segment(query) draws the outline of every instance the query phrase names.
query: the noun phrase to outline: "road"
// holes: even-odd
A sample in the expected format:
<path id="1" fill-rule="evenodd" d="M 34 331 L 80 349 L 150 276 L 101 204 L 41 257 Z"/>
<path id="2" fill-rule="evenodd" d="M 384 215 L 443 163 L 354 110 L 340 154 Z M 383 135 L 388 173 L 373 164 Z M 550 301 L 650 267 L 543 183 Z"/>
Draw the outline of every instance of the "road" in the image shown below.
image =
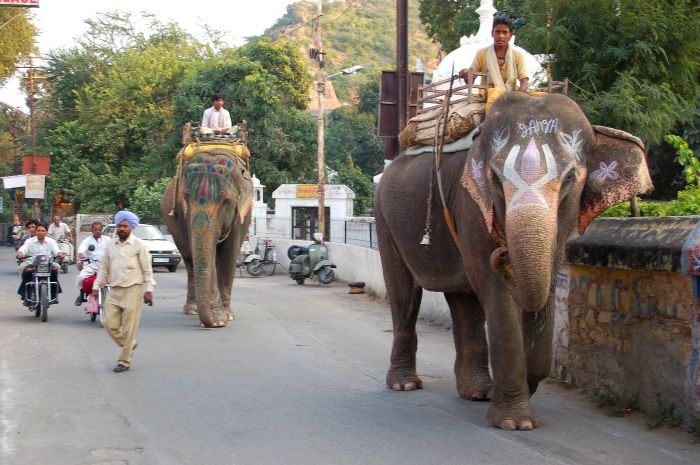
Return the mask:
<path id="1" fill-rule="evenodd" d="M 11 248 L 0 248 L 0 380 L 0 463 L 4 465 L 285 465 L 428 464 L 455 465 L 516 464 L 520 465 L 601 464 L 698 464 L 700 446 L 687 434 L 666 429 L 647 430 L 640 415 L 614 418 L 595 408 L 575 391 L 544 382 L 532 400 L 542 426 L 530 432 L 505 432 L 485 426 L 486 403 L 464 401 L 457 395 L 452 368 L 454 353 L 450 331 L 424 323 L 419 326 L 418 368 L 425 381 L 423 390 L 393 393 L 384 383 L 391 343 L 391 321 L 386 305 L 365 295 L 349 295 L 345 284 L 299 286 L 286 276 L 236 278 L 233 296 L 237 318 L 226 329 L 200 329 L 197 318 L 181 314 L 186 279 L 182 266 L 176 273 L 156 272 L 155 306 L 145 308 L 132 369 L 125 373 L 112 373 L 119 350 L 106 333 L 73 304 L 75 271 L 60 277 L 65 291 L 59 304 L 50 308 L 49 321 L 43 324 L 23 307 L 15 294 L 18 281 Z"/>

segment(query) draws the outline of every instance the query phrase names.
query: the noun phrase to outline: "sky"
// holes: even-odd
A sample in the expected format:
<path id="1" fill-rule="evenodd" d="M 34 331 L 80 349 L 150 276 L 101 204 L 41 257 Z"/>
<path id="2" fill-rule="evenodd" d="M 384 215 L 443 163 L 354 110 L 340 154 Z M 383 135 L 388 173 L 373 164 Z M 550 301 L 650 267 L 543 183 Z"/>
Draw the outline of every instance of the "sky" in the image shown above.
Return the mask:
<path id="1" fill-rule="evenodd" d="M 87 30 L 84 20 L 95 16 L 98 12 L 113 11 L 131 12 L 136 18 L 143 11 L 155 14 L 161 22 L 175 21 L 186 30 L 199 38 L 204 39 L 202 23 L 225 33 L 223 40 L 231 45 L 242 45 L 247 37 L 261 34 L 285 13 L 288 4 L 294 3 L 294 0 L 233 0 L 213 1 L 161 0 L 40 0 L 40 7 L 31 9 L 35 24 L 39 30 L 37 41 L 41 53 L 45 53 L 52 49 L 68 47 L 74 44 L 74 39 Z M 0 89 L 0 101 L 14 107 L 27 111 L 24 95 L 20 93 L 17 79 L 11 79 L 6 86 Z"/>

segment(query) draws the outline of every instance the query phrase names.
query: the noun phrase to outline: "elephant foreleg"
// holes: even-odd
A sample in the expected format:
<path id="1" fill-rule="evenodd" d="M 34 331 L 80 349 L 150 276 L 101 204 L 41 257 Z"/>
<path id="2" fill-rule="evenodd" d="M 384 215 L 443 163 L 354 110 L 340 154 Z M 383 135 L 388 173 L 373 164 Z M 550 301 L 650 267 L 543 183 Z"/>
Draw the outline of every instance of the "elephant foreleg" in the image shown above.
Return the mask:
<path id="1" fill-rule="evenodd" d="M 236 318 L 230 304 L 231 300 L 231 294 L 236 268 L 236 260 L 239 252 L 236 248 L 240 249 L 240 241 L 236 240 L 235 234 L 231 234 L 226 240 L 217 247 L 217 252 L 216 256 L 217 264 L 217 284 L 221 298 L 222 309 L 225 314 L 226 321 L 231 321 Z"/>
<path id="2" fill-rule="evenodd" d="M 537 426 L 538 420 L 530 408 L 523 335 L 522 312 L 515 304 L 509 294 L 500 288 L 493 288 L 486 299 L 487 305 L 486 311 L 489 346 L 489 356 L 493 372 L 494 385 L 490 408 L 487 414 L 488 425 L 508 430 L 529 430 Z"/>
<path id="3" fill-rule="evenodd" d="M 187 297 L 186 302 L 183 308 L 183 313 L 189 315 L 197 315 L 197 309 L 195 297 L 194 277 L 193 272 L 193 265 L 191 257 L 183 255 L 183 260 L 185 263 L 187 274 Z"/>
<path id="4" fill-rule="evenodd" d="M 491 397 L 492 381 L 489 373 L 488 360 L 488 347 L 485 330 L 485 318 L 483 310 L 477 298 L 473 294 L 457 293 L 444 293 L 450 309 L 453 325 L 453 334 L 456 351 L 456 356 L 454 368 L 458 391 L 461 397 L 472 400 L 487 400 Z"/>

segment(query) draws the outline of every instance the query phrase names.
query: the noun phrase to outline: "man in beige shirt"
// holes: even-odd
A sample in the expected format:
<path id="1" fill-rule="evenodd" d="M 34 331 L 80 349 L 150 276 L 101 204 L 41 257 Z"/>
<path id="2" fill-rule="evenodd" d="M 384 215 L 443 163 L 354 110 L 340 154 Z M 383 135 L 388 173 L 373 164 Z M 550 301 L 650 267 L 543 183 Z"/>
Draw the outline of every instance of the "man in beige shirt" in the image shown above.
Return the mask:
<path id="1" fill-rule="evenodd" d="M 140 221 L 134 213 L 123 210 L 115 215 L 118 240 L 114 240 L 105 248 L 96 280 L 93 285 L 92 295 L 96 296 L 99 289 L 108 284 L 111 288 L 104 305 L 105 315 L 104 325 L 108 333 L 122 350 L 113 372 L 122 372 L 130 369 L 133 350 L 138 346 L 135 338 L 141 318 L 142 301 L 152 306 L 154 282 L 150 253 L 145 243 L 131 233 Z"/>

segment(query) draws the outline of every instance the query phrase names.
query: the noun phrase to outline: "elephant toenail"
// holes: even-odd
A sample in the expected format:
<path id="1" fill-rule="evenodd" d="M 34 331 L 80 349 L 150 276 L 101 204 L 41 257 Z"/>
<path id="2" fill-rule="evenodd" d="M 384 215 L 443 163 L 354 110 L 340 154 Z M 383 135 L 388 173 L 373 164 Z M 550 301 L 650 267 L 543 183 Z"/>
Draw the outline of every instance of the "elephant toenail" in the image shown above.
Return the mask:
<path id="1" fill-rule="evenodd" d="M 518 427 L 519 430 L 532 430 L 534 427 L 533 423 L 529 420 L 525 420 L 521 422 Z"/>
<path id="2" fill-rule="evenodd" d="M 499 428 L 503 429 L 504 430 L 516 430 L 517 428 L 516 422 L 513 420 L 505 420 L 500 423 Z"/>

